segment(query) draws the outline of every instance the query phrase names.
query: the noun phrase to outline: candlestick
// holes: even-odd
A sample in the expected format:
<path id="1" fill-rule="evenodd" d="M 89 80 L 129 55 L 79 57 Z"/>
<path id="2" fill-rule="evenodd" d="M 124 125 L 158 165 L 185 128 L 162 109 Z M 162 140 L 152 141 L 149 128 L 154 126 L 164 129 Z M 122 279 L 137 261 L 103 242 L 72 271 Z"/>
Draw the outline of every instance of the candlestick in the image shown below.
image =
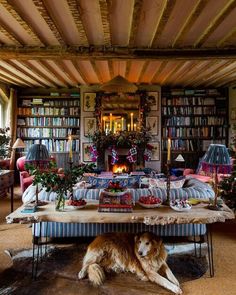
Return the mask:
<path id="1" fill-rule="evenodd" d="M 104 115 L 103 120 L 103 124 L 104 132 L 106 132 L 106 126 L 105 121 L 106 123 L 106 117 Z"/>
<path id="2" fill-rule="evenodd" d="M 130 131 L 130 124 L 128 124 L 127 127 L 128 127 L 128 131 Z"/>
<path id="3" fill-rule="evenodd" d="M 121 125 L 122 124 L 118 123 L 118 131 L 121 131 Z"/>
<path id="4" fill-rule="evenodd" d="M 135 123 L 134 125 L 134 131 L 138 130 L 137 129 L 137 125 Z"/>
<path id="5" fill-rule="evenodd" d="M 168 138 L 167 153 L 167 163 L 169 161 L 170 163 L 171 159 L 171 138 Z"/>
<path id="6" fill-rule="evenodd" d="M 121 121 L 121 131 L 125 130 L 124 129 L 124 118 L 122 116 Z"/>
<path id="7" fill-rule="evenodd" d="M 73 160 L 72 144 L 72 137 L 70 134 L 68 138 L 69 140 L 68 139 L 69 151 L 69 161 L 72 162 Z"/>
<path id="8" fill-rule="evenodd" d="M 133 131 L 133 113 L 130 114 L 131 118 L 131 131 Z"/>
<path id="9" fill-rule="evenodd" d="M 110 133 L 112 130 L 112 113 L 110 113 Z"/>
<path id="10" fill-rule="evenodd" d="M 107 135 L 109 132 L 109 125 L 110 124 L 106 123 L 106 127 L 105 132 Z"/>
<path id="11" fill-rule="evenodd" d="M 115 122 L 114 125 L 114 135 L 116 133 L 117 129 L 117 122 Z"/>

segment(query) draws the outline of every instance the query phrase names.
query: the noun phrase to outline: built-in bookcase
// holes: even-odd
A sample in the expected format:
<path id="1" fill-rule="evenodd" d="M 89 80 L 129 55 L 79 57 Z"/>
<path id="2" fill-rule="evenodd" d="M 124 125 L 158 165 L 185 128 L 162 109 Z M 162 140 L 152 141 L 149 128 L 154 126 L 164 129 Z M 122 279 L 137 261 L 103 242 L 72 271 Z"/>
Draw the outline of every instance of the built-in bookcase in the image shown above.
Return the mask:
<path id="1" fill-rule="evenodd" d="M 24 140 L 26 147 L 26 151 L 32 144 L 40 142 L 45 144 L 50 153 L 60 153 L 68 154 L 71 146 L 69 139 L 70 134 L 72 139 L 72 152 L 78 154 L 80 150 L 80 94 L 76 93 L 62 94 L 58 93 L 55 95 L 21 95 L 18 97 L 17 132 L 17 136 Z"/>
<path id="2" fill-rule="evenodd" d="M 228 141 L 228 97 L 226 89 L 162 89 L 162 164 L 166 163 L 167 152 L 167 140 L 169 136 L 171 139 L 172 163 L 179 153 L 182 154 L 189 166 L 196 168 L 199 158 L 204 154 L 210 143 L 222 143 L 227 145 Z"/>

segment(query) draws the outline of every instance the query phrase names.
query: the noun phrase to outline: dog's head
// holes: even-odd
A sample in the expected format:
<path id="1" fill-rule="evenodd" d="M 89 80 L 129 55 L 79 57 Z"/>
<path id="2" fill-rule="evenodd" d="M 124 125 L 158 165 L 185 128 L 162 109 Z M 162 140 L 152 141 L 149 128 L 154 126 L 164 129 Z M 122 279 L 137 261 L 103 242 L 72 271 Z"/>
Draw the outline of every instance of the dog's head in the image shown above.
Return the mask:
<path id="1" fill-rule="evenodd" d="M 159 253 L 160 247 L 162 243 L 161 239 L 160 239 L 152 233 L 147 232 L 135 236 L 135 252 L 138 257 L 143 258 L 151 255 L 155 255 Z"/>

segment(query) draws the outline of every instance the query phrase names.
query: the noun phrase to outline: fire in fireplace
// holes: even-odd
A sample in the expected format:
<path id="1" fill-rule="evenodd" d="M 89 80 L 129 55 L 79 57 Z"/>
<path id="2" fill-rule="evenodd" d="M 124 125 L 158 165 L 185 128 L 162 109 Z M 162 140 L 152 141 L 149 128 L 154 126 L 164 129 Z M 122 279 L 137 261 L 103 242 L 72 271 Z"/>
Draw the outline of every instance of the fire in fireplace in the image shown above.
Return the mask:
<path id="1" fill-rule="evenodd" d="M 128 167 L 124 164 L 115 164 L 114 166 L 113 164 L 112 171 L 114 173 L 127 173 L 128 171 Z"/>
<path id="2" fill-rule="evenodd" d="M 126 155 L 119 155 L 119 159 L 117 163 L 115 165 L 111 165 L 111 160 L 112 158 L 109 154 L 108 159 L 109 171 L 112 171 L 114 173 L 128 173 L 132 171 L 132 164 L 126 159 Z"/>

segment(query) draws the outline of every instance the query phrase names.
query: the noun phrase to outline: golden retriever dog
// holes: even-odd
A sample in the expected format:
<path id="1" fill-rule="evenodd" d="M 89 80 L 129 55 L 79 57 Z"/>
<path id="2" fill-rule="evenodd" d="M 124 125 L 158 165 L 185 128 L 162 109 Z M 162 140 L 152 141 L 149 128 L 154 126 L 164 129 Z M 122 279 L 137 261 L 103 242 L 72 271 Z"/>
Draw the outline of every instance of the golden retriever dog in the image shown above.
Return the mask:
<path id="1" fill-rule="evenodd" d="M 83 279 L 88 275 L 89 280 L 96 286 L 101 285 L 105 279 L 105 272 L 113 271 L 117 273 L 128 271 L 137 275 L 140 280 L 153 282 L 171 291 L 176 294 L 182 294 L 178 280 L 176 278 L 166 263 L 167 253 L 161 239 L 154 234 L 146 232 L 138 235 L 135 235 L 127 233 L 109 233 L 100 235 L 89 245 L 83 261 L 82 269 L 78 274 L 78 279 Z"/>

